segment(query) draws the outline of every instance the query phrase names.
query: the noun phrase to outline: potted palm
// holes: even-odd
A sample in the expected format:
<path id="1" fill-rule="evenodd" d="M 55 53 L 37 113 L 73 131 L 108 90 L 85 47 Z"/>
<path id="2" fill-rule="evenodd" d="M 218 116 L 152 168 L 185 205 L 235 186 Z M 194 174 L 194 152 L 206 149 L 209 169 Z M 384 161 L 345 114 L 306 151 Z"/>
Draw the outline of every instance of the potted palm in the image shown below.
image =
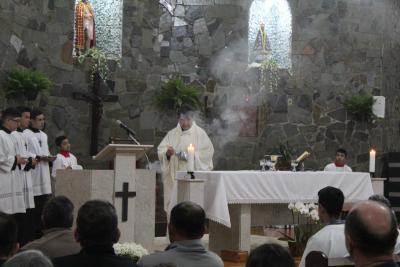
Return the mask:
<path id="1" fill-rule="evenodd" d="M 27 100 L 32 101 L 36 99 L 39 93 L 39 92 L 49 90 L 51 85 L 51 81 L 42 73 L 34 70 L 18 67 L 7 73 L 4 86 L 5 96 L 9 99 L 24 96 Z"/>

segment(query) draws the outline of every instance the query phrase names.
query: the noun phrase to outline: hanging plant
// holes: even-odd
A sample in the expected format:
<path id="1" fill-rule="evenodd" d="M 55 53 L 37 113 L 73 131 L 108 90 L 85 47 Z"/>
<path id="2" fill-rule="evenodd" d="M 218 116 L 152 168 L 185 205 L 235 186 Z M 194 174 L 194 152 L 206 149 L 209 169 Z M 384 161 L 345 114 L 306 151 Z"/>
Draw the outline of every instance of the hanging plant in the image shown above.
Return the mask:
<path id="1" fill-rule="evenodd" d="M 192 106 L 196 108 L 201 109 L 202 105 L 199 99 L 199 92 L 198 88 L 194 86 L 189 84 L 185 84 L 181 79 L 173 79 L 164 84 L 161 89 L 160 93 L 156 96 L 155 100 L 155 104 L 160 111 L 172 111 L 174 112 L 181 107 L 182 104 L 186 104 Z"/>
<path id="2" fill-rule="evenodd" d="M 91 65 L 91 70 L 90 77 L 93 82 L 94 78 L 94 77 L 97 72 L 99 76 L 103 81 L 107 80 L 109 76 L 109 72 L 108 61 L 113 59 L 108 58 L 106 54 L 95 48 L 89 48 L 85 53 L 78 56 L 78 62 L 81 64 L 87 60 L 89 60 Z"/>
<path id="3" fill-rule="evenodd" d="M 277 62 L 272 59 L 268 59 L 261 63 L 260 70 L 260 84 L 267 88 L 272 92 L 278 87 L 279 73 L 279 68 Z"/>
<path id="4" fill-rule="evenodd" d="M 39 92 L 44 91 L 49 89 L 51 85 L 51 81 L 42 73 L 38 71 L 33 70 L 20 67 L 17 67 L 7 73 L 4 86 L 4 90 L 6 98 L 17 98 L 22 96 L 26 98 L 31 101 L 35 100 Z"/>
<path id="5" fill-rule="evenodd" d="M 373 96 L 366 94 L 362 94 L 358 95 L 355 95 L 349 98 L 344 101 L 344 106 L 347 112 L 352 118 L 354 120 L 360 122 L 372 122 L 375 118 L 375 116 L 373 112 L 373 106 L 375 101 L 373 97 Z"/>

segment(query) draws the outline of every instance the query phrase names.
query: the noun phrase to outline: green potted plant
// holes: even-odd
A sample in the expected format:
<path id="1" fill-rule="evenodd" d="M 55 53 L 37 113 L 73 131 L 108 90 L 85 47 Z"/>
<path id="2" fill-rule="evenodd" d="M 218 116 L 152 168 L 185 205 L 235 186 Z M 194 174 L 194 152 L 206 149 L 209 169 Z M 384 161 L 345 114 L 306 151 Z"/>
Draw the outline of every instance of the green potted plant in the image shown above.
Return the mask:
<path id="1" fill-rule="evenodd" d="M 49 90 L 51 85 L 51 81 L 42 73 L 34 70 L 18 67 L 7 73 L 4 86 L 5 94 L 6 98 L 10 99 L 15 98 L 22 96 L 26 97 L 30 101 L 35 100 L 39 92 Z"/>
<path id="2" fill-rule="evenodd" d="M 375 101 L 373 97 L 373 96 L 366 94 L 358 94 L 360 95 L 355 95 L 345 100 L 343 104 L 347 112 L 351 117 L 354 120 L 360 122 L 372 122 L 375 118 L 375 116 L 373 112 L 373 106 Z"/>
<path id="3" fill-rule="evenodd" d="M 190 84 L 186 84 L 180 79 L 174 79 L 169 81 L 163 85 L 160 92 L 156 95 L 155 102 L 156 107 L 160 110 L 164 112 L 171 111 L 175 112 L 183 104 L 187 104 L 192 106 L 195 108 L 201 109 L 202 107 L 201 103 L 199 99 L 199 90 L 194 86 Z"/>

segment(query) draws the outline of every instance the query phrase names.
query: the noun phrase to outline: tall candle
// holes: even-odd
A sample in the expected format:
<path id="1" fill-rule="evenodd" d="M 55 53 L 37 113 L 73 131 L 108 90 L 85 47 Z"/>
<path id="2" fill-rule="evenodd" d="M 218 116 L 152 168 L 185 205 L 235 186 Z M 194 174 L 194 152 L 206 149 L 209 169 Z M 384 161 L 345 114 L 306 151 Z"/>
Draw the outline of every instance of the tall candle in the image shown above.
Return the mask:
<path id="1" fill-rule="evenodd" d="M 193 145 L 191 143 L 187 149 L 188 151 L 188 164 L 187 168 L 188 172 L 193 172 L 194 170 L 194 149 L 195 149 Z"/>
<path id="2" fill-rule="evenodd" d="M 370 153 L 369 168 L 369 172 L 371 173 L 375 173 L 375 167 L 376 151 L 373 149 L 371 149 L 369 155 Z"/>

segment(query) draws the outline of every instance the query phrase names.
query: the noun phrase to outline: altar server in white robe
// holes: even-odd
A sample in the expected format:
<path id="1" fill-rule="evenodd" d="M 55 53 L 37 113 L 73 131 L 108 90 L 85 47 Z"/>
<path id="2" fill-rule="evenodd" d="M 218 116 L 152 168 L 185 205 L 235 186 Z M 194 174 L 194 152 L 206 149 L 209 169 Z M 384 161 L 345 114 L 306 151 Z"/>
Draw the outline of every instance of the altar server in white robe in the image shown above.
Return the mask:
<path id="1" fill-rule="evenodd" d="M 16 153 L 22 156 L 28 160 L 28 163 L 20 166 L 16 171 L 23 179 L 23 183 L 24 197 L 26 209 L 30 209 L 34 208 L 34 204 L 33 187 L 32 181 L 31 170 L 35 165 L 36 161 L 28 151 L 27 148 L 27 143 L 23 131 L 29 127 L 30 117 L 30 109 L 26 107 L 17 107 L 18 110 L 21 117 L 17 130 L 12 132 L 13 137 L 15 142 Z"/>
<path id="2" fill-rule="evenodd" d="M 0 205 L 0 210 L 6 213 L 10 214 L 25 213 L 25 206 L 23 190 L 23 184 L 22 177 L 16 173 L 15 169 L 19 166 L 27 163 L 27 159 L 20 155 L 17 155 L 13 139 L 11 133 L 17 129 L 20 118 L 19 112 L 14 108 L 8 108 L 2 112 L 2 122 L 0 130 Z"/>
<path id="3" fill-rule="evenodd" d="M 335 160 L 335 162 L 333 163 L 328 164 L 324 169 L 324 171 L 343 172 L 352 172 L 352 169 L 346 164 L 347 156 L 347 151 L 341 148 L 336 151 Z"/>
<path id="4" fill-rule="evenodd" d="M 309 252 L 314 251 L 319 251 L 324 253 L 329 258 L 335 258 L 344 257 L 348 254 L 345 242 L 344 225 L 344 221 L 340 220 L 340 215 L 343 208 L 344 200 L 343 192 L 339 189 L 334 187 L 329 186 L 322 189 L 318 192 L 318 213 L 320 220 L 325 226 L 308 240 L 307 244 L 302 257 L 299 267 L 305 267 L 305 259 Z"/>
<path id="5" fill-rule="evenodd" d="M 58 136 L 55 141 L 56 146 L 59 148 L 59 153 L 56 155 L 57 157 L 53 164 L 51 176 L 55 179 L 56 177 L 57 170 L 62 169 L 72 169 L 78 166 L 77 159 L 71 152 L 71 146 L 70 144 L 67 136 Z"/>
<path id="6" fill-rule="evenodd" d="M 194 111 L 189 105 L 182 105 L 178 113 L 179 121 L 177 127 L 168 132 L 158 147 L 158 156 L 161 162 L 161 166 L 163 174 L 164 192 L 164 209 L 168 212 L 171 199 L 171 194 L 173 187 L 173 182 L 176 176 L 176 171 L 188 171 L 188 148 L 191 143 L 194 147 L 194 171 L 208 171 L 213 169 L 213 158 L 214 150 L 212 142 L 205 131 L 197 125 L 193 120 Z"/>
<path id="7" fill-rule="evenodd" d="M 49 165 L 49 161 L 55 160 L 55 157 L 50 157 L 47 134 L 42 131 L 45 125 L 45 117 L 42 111 L 34 108 L 31 113 L 31 127 L 23 132 L 26 138 L 28 151 L 35 157 L 38 162 L 35 167 L 31 172 L 32 174 L 33 190 L 35 206 L 34 213 L 34 229 L 37 236 L 39 237 L 42 228 L 41 215 L 43 207 L 47 200 L 51 197 L 52 191 Z"/>

